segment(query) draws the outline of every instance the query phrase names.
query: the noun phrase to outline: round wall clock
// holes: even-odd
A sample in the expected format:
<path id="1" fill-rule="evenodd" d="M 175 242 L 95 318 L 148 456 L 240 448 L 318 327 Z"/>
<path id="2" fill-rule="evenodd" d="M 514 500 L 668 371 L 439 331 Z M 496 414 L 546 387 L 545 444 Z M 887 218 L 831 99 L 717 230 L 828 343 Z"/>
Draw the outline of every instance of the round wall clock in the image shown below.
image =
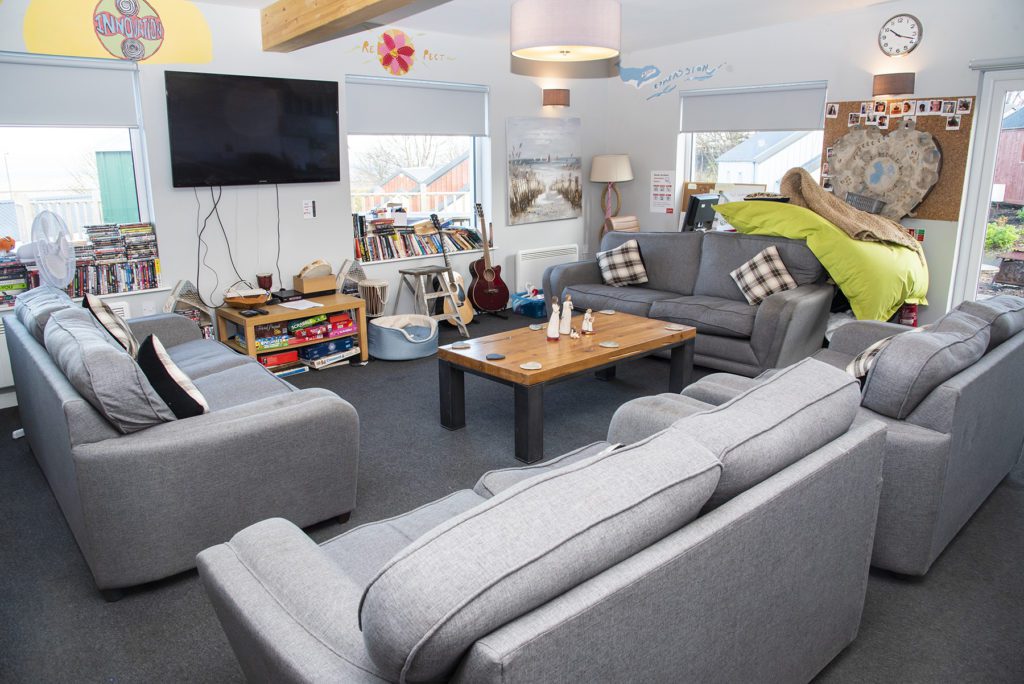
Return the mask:
<path id="1" fill-rule="evenodd" d="M 886 21 L 881 28 L 878 35 L 878 44 L 882 52 L 890 57 L 907 55 L 919 45 L 923 32 L 922 24 L 917 18 L 909 14 L 898 14 Z"/>

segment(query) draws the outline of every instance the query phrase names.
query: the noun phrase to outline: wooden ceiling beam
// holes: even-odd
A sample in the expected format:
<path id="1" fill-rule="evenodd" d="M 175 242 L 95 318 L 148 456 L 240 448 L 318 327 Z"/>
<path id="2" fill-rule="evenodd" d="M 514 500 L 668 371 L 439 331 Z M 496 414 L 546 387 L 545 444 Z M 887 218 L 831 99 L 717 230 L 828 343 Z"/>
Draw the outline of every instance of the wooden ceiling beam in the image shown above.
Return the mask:
<path id="1" fill-rule="evenodd" d="M 364 30 L 365 24 L 384 14 L 398 10 L 412 4 L 417 0 L 279 0 L 261 10 L 263 51 L 289 52 Z"/>

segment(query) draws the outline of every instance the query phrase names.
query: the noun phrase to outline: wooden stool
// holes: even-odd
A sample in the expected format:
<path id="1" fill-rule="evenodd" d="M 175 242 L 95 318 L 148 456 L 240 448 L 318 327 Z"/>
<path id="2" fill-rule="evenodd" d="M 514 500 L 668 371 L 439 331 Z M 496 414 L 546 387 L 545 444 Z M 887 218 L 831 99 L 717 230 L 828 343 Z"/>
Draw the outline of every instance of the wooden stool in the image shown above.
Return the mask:
<path id="1" fill-rule="evenodd" d="M 395 297 L 393 313 L 397 313 L 398 304 L 403 290 L 407 287 L 413 295 L 416 313 L 426 315 L 438 321 L 450 320 L 457 326 L 463 336 L 468 338 L 469 334 L 458 308 L 457 293 L 451 285 L 451 274 L 449 269 L 444 266 L 421 266 L 399 270 L 401 281 Z M 444 297 L 451 305 L 452 313 L 431 314 L 430 309 L 430 302 Z M 436 277 L 440 289 L 435 291 L 430 283 Z"/>

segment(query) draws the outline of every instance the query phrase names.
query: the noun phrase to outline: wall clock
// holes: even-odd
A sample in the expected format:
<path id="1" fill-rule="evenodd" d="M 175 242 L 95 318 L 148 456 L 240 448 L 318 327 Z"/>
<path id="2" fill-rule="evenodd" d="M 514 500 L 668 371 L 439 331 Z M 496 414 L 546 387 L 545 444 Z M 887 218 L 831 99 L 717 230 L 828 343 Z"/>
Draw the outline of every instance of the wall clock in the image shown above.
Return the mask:
<path id="1" fill-rule="evenodd" d="M 909 14 L 898 14 L 886 21 L 881 28 L 878 35 L 878 44 L 882 52 L 890 57 L 907 55 L 919 45 L 923 32 L 922 24 L 917 18 Z"/>

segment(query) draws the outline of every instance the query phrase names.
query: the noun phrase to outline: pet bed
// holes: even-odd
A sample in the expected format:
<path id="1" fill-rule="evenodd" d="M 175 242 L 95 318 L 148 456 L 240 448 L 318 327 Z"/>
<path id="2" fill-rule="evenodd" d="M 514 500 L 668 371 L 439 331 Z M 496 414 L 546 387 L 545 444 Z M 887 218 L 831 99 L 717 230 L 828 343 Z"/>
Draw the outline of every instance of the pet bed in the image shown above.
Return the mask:
<path id="1" fill-rule="evenodd" d="M 438 345 L 438 328 L 437 321 L 427 315 L 409 314 L 377 317 L 368 322 L 368 346 L 370 355 L 379 360 L 408 360 L 426 357 L 436 353 Z"/>

